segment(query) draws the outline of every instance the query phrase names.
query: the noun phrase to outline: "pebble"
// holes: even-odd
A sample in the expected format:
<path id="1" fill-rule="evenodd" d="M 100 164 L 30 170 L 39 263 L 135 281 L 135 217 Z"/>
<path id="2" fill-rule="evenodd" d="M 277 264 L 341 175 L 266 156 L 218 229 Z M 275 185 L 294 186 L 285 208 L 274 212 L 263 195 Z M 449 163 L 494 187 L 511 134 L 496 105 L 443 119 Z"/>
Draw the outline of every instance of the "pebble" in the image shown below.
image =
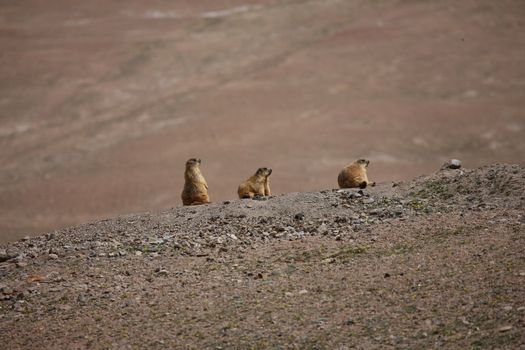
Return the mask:
<path id="1" fill-rule="evenodd" d="M 18 253 L 8 252 L 4 249 L 0 250 L 0 262 L 3 262 L 12 259 L 16 258 L 20 255 Z"/>
<path id="2" fill-rule="evenodd" d="M 451 159 L 443 164 L 441 168 L 441 170 L 450 169 L 459 169 L 462 167 L 462 163 L 460 160 L 456 159 Z"/>
<path id="3" fill-rule="evenodd" d="M 158 271 L 156 270 L 157 275 L 162 276 L 167 276 L 169 274 L 167 270 L 163 269 L 158 269 Z"/>
<path id="4" fill-rule="evenodd" d="M 507 326 L 503 326 L 499 328 L 498 329 L 499 332 L 505 332 L 510 330 L 514 328 L 513 327 L 512 325 L 505 325 Z"/>
<path id="5" fill-rule="evenodd" d="M 305 216 L 303 213 L 298 213 L 294 216 L 294 220 L 300 221 L 304 220 Z"/>
<path id="6" fill-rule="evenodd" d="M 57 254 L 53 253 L 52 253 L 48 255 L 49 259 L 54 260 L 58 259 L 59 257 Z"/>
<path id="7" fill-rule="evenodd" d="M 369 198 L 363 199 L 363 203 L 366 204 L 371 204 L 375 202 L 375 199 L 371 197 Z"/>
<path id="8" fill-rule="evenodd" d="M 370 215 L 378 215 L 380 213 L 380 209 L 376 209 L 378 208 L 374 209 L 371 209 L 369 212 Z"/>
<path id="9" fill-rule="evenodd" d="M 320 225 L 317 229 L 317 231 L 321 234 L 326 234 L 328 232 L 328 228 L 326 224 L 324 223 Z"/>
<path id="10" fill-rule="evenodd" d="M 151 239 L 148 243 L 154 245 L 160 245 L 165 243 L 164 239 L 160 238 L 153 238 L 155 239 Z"/>
<path id="11" fill-rule="evenodd" d="M 345 322 L 345 325 L 351 325 L 355 324 L 355 322 L 352 318 L 348 318 Z"/>

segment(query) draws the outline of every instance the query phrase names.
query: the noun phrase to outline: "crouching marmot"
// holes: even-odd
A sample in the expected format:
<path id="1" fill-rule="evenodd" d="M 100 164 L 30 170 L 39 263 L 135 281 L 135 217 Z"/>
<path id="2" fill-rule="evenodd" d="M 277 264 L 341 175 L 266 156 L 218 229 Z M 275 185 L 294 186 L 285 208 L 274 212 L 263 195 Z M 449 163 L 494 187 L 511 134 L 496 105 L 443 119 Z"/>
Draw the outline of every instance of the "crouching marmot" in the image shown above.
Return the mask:
<path id="1" fill-rule="evenodd" d="M 363 189 L 367 187 L 367 185 L 375 186 L 375 182 L 371 183 L 368 181 L 367 174 L 367 168 L 370 162 L 365 159 L 359 159 L 347 166 L 339 173 L 338 178 L 338 183 L 340 188 L 359 188 Z"/>
<path id="2" fill-rule="evenodd" d="M 191 158 L 186 162 L 185 177 L 185 181 L 184 188 L 181 195 L 183 205 L 194 205 L 205 204 L 210 203 L 208 193 L 208 186 L 201 172 L 199 167 L 201 163 L 200 159 Z"/>
<path id="3" fill-rule="evenodd" d="M 259 168 L 254 175 L 248 178 L 238 186 L 238 194 L 239 198 L 252 198 L 255 196 L 270 196 L 269 176 L 272 172 L 272 169 L 264 167 L 265 168 Z"/>

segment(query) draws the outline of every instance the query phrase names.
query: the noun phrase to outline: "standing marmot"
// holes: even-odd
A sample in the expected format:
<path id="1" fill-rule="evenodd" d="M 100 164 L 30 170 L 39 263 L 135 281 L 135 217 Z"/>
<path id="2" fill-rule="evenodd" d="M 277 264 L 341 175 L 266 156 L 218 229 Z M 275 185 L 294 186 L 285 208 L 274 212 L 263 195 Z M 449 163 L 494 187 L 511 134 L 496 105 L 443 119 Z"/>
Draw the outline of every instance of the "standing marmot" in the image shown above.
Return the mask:
<path id="1" fill-rule="evenodd" d="M 272 172 L 272 169 L 264 167 L 265 168 L 259 168 L 254 175 L 248 178 L 238 186 L 238 194 L 239 198 L 252 198 L 255 196 L 270 196 L 269 177 Z"/>
<path id="2" fill-rule="evenodd" d="M 210 203 L 208 193 L 208 186 L 201 172 L 199 167 L 201 163 L 200 159 L 191 158 L 186 163 L 185 178 L 185 182 L 181 197 L 182 199 L 183 205 L 194 205 L 205 204 Z"/>
<path id="3" fill-rule="evenodd" d="M 365 159 L 359 159 L 347 166 L 339 173 L 338 178 L 338 183 L 340 188 L 356 188 L 358 187 L 362 189 L 366 188 L 367 185 L 375 186 L 375 182 L 371 183 L 368 181 L 367 174 L 367 168 L 370 162 Z"/>

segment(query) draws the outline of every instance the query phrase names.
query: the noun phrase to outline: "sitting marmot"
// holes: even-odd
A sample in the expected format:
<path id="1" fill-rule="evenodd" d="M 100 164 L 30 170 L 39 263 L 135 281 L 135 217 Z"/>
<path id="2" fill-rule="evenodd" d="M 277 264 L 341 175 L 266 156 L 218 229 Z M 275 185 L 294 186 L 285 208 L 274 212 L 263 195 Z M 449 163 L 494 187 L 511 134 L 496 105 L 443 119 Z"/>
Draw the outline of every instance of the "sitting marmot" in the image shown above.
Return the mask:
<path id="1" fill-rule="evenodd" d="M 181 197 L 182 199 L 183 205 L 194 205 L 205 204 L 210 203 L 208 193 L 208 186 L 201 172 L 199 167 L 201 163 L 200 159 L 191 158 L 186 163 L 185 178 L 185 182 Z"/>
<path id="2" fill-rule="evenodd" d="M 251 198 L 261 196 L 270 196 L 270 191 L 269 180 L 268 178 L 272 172 L 272 169 L 263 167 L 265 168 L 259 168 L 254 175 L 248 178 L 238 186 L 238 194 L 239 198 Z"/>
<path id="3" fill-rule="evenodd" d="M 338 183 L 340 188 L 358 188 L 358 187 L 362 189 L 366 188 L 368 184 L 375 187 L 375 182 L 371 183 L 368 181 L 367 174 L 367 168 L 370 162 L 365 159 L 359 159 L 347 166 L 339 173 L 338 178 Z"/>

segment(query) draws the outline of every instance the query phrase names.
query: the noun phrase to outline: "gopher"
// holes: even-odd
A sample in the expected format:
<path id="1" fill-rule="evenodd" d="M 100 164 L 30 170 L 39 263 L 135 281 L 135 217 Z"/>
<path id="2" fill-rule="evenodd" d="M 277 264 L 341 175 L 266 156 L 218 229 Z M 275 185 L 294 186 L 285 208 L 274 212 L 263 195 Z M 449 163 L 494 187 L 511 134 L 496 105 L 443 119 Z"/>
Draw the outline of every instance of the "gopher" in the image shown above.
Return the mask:
<path id="1" fill-rule="evenodd" d="M 363 189 L 367 187 L 367 185 L 375 186 L 375 182 L 371 183 L 368 181 L 367 174 L 367 168 L 369 164 L 369 160 L 363 159 L 359 159 L 347 166 L 339 173 L 338 178 L 338 183 L 340 188 L 359 188 Z"/>
<path id="2" fill-rule="evenodd" d="M 259 168 L 254 175 L 248 178 L 238 186 L 238 194 L 239 198 L 252 198 L 256 196 L 270 196 L 269 176 L 272 172 L 272 169 L 264 167 L 265 168 Z"/>
<path id="3" fill-rule="evenodd" d="M 185 177 L 185 181 L 184 188 L 181 195 L 183 205 L 197 205 L 210 203 L 208 193 L 208 186 L 201 172 L 199 167 L 201 163 L 200 159 L 193 158 L 186 161 Z"/>

